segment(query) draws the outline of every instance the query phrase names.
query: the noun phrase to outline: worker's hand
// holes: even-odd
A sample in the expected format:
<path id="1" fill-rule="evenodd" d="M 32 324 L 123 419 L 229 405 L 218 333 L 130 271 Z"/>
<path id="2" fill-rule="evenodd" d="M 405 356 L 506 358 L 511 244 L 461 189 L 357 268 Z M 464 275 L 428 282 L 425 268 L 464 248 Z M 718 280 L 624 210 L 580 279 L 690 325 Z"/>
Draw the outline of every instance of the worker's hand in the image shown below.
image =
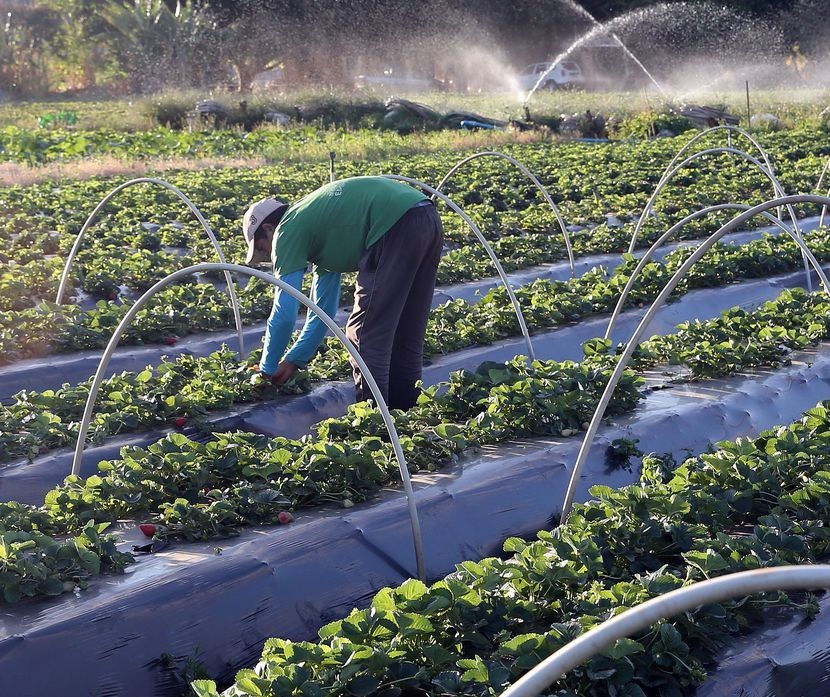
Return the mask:
<path id="1" fill-rule="evenodd" d="M 284 360 L 279 364 L 277 371 L 270 378 L 273 383 L 279 385 L 283 384 L 295 376 L 300 367 L 290 361 Z"/>

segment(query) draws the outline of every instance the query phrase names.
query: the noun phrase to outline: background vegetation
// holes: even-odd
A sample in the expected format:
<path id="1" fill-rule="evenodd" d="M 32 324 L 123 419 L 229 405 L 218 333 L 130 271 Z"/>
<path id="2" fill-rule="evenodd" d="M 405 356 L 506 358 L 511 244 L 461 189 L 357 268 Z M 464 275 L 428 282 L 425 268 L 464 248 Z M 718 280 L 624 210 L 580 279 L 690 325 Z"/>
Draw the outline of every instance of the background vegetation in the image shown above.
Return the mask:
<path id="1" fill-rule="evenodd" d="M 563 48 L 592 24 L 581 6 L 601 21 L 653 2 L 622 0 L 603 2 L 587 0 L 581 5 L 565 0 L 523 0 L 513 3 L 485 0 L 472 5 L 435 0 L 413 3 L 402 0 L 357 0 L 347 3 L 318 0 L 75 0 L 0 0 L 0 10 L 9 11 L 0 27 L 0 88 L 8 97 L 28 97 L 56 94 L 132 94 L 153 92 L 166 87 L 227 87 L 246 90 L 257 72 L 278 66 L 290 86 L 330 84 L 350 87 L 355 74 L 377 67 L 380 61 L 394 60 L 402 70 L 456 78 L 455 84 L 463 84 L 462 72 L 493 61 L 517 68 Z M 783 5 L 772 0 L 729 0 L 723 4 L 776 27 L 790 44 L 801 40 L 800 51 L 812 51 L 808 38 L 801 36 L 807 18 L 820 16 L 822 0 L 799 0 Z M 813 31 L 818 47 L 824 41 Z"/>

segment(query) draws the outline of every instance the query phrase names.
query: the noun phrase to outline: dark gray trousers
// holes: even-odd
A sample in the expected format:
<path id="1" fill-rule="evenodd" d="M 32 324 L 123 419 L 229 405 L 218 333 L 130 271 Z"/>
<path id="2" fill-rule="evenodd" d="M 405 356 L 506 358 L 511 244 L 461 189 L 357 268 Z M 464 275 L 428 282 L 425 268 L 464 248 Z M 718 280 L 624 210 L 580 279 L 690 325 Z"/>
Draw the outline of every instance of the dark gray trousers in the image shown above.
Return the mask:
<path id="1" fill-rule="evenodd" d="M 438 266 L 443 245 L 443 225 L 434 204 L 413 207 L 379 240 L 365 251 L 360 262 L 356 284 L 354 308 L 346 326 L 346 334 L 355 345 L 377 383 L 390 408 L 407 409 L 415 404 L 418 393 L 415 384 L 422 377 L 424 337 L 432 302 Z M 358 402 L 373 397 L 356 365 L 352 362 Z"/>

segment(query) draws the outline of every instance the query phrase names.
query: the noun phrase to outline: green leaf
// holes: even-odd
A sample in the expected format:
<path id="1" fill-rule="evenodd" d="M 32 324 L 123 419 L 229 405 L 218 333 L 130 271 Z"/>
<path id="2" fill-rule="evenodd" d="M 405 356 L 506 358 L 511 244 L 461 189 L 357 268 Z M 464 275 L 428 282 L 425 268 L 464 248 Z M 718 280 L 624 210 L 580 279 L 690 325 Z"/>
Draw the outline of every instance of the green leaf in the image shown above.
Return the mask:
<path id="1" fill-rule="evenodd" d="M 638 642 L 629 638 L 618 639 L 612 647 L 603 652 L 604 655 L 612 659 L 617 660 L 630 655 L 644 652 L 644 647 Z"/>
<path id="2" fill-rule="evenodd" d="M 372 602 L 372 607 L 381 611 L 394 611 L 397 607 L 394 597 L 394 591 L 389 588 L 382 588 L 375 596 Z"/>
<path id="3" fill-rule="evenodd" d="M 196 680 L 190 683 L 192 689 L 196 697 L 220 697 L 215 681 L 210 680 Z"/>
<path id="4" fill-rule="evenodd" d="M 467 682 L 475 682 L 485 684 L 489 683 L 489 671 L 487 666 L 479 655 L 472 659 L 462 659 L 457 662 L 458 667 L 465 670 L 461 677 L 462 681 Z"/>
<path id="5" fill-rule="evenodd" d="M 369 675 L 358 675 L 350 680 L 347 684 L 346 688 L 349 694 L 355 697 L 366 697 L 376 691 L 380 684 L 379 678 Z"/>
<path id="6" fill-rule="evenodd" d="M 428 590 L 426 585 L 418 579 L 409 579 L 400 586 L 397 590 L 397 594 L 405 600 L 418 600 L 426 594 Z"/>
<path id="7" fill-rule="evenodd" d="M 239 671 L 236 676 L 235 685 L 236 690 L 252 697 L 262 697 L 266 694 L 265 689 L 267 689 L 267 681 L 258 677 L 254 671 L 247 669 Z"/>

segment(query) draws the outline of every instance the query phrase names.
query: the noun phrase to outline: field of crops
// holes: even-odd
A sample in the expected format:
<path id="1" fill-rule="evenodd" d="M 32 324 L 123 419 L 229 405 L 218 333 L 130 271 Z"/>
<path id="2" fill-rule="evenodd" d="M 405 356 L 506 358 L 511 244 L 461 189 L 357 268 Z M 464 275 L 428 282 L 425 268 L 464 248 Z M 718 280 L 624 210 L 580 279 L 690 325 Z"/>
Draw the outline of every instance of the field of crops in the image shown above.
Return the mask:
<path id="1" fill-rule="evenodd" d="M 665 183 L 628 254 L 638 219 L 674 156 L 695 134 L 643 142 L 513 144 L 500 148 L 538 176 L 565 223 L 576 261 L 572 270 L 556 213 L 528 178 L 502 158 L 482 158 L 465 165 L 442 190 L 476 222 L 508 272 L 538 358 L 529 362 L 518 318 L 487 254 L 461 217 L 442 207 L 447 242 L 427 330 L 424 384 L 417 406 L 393 416 L 423 519 L 426 578 L 419 580 L 394 448 L 377 408 L 350 402 L 348 354 L 333 338 L 294 380 L 278 388 L 258 375 L 259 340 L 274 294 L 265 280 L 240 278 L 237 288 L 248 354 L 239 356 L 232 309 L 222 273 L 205 273 L 161 291 L 142 308 L 121 339 L 97 398 L 78 475 L 71 474 L 75 444 L 101 352 L 137 297 L 174 271 L 218 256 L 192 211 L 165 188 L 142 182 L 122 190 L 102 209 L 79 250 L 63 298 L 56 298 L 64 263 L 89 214 L 125 177 L 41 183 L 0 189 L 0 564 L 0 694 L 49 694 L 54 678 L 35 667 L 49 659 L 71 694 L 236 695 L 496 695 L 555 650 L 625 608 L 689 583 L 741 570 L 826 561 L 830 415 L 830 374 L 830 300 L 814 275 L 809 283 L 786 209 L 777 228 L 758 215 L 718 242 L 690 269 L 660 308 L 614 390 L 580 482 L 575 510 L 561 523 L 565 490 L 582 440 L 626 342 L 652 302 L 705 238 L 740 212 L 723 209 L 688 221 L 633 278 L 639 257 L 676 222 L 714 204 L 758 205 L 785 193 L 814 192 L 830 155 L 830 139 L 820 131 L 792 131 L 757 135 L 775 170 L 769 173 L 733 149 L 763 158 L 744 134 L 715 130 L 687 153 L 730 148 L 697 158 Z M 693 695 L 705 686 L 725 647 L 777 607 L 816 616 L 821 602 L 814 595 L 771 593 L 699 608 L 617 643 L 557 683 L 550 695 Z M 230 263 L 245 258 L 239 220 L 250 202 L 271 194 L 294 201 L 329 179 L 325 165 L 287 165 L 164 174 L 201 211 Z M 73 139 L 36 142 L 8 127 L 0 136 L 5 159 L 37 161 L 154 148 L 180 154 L 251 155 L 266 146 L 256 134 L 92 133 Z M 450 152 L 366 161 L 337 160 L 337 176 L 397 173 L 435 186 L 466 153 Z M 794 204 L 805 244 L 822 265 L 830 263 L 830 228 L 820 225 L 821 205 Z M 611 312 L 631 280 L 615 331 L 603 339 Z M 348 311 L 354 279 L 346 279 L 340 305 Z"/>

